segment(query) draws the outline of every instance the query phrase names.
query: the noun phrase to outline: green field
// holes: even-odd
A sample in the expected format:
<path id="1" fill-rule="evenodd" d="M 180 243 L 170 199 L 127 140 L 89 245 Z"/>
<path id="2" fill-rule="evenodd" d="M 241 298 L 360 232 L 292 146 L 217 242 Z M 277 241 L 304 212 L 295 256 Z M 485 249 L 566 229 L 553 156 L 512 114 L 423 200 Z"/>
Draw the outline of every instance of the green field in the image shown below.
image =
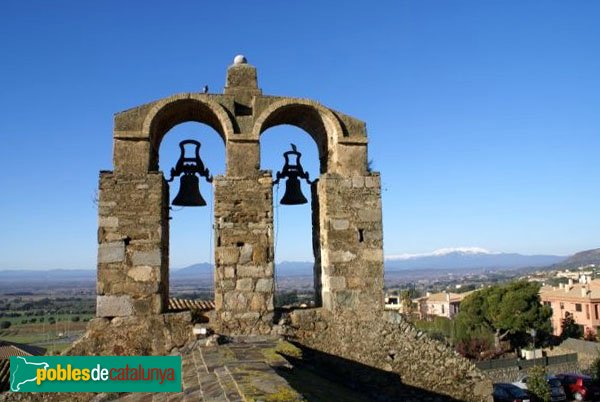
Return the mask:
<path id="1" fill-rule="evenodd" d="M 47 349 L 47 354 L 51 354 L 56 352 L 60 352 L 71 344 L 84 333 L 87 323 L 85 322 L 72 322 L 68 323 L 65 321 L 51 325 L 47 324 L 17 324 L 7 329 L 0 330 L 0 340 L 39 346 Z"/>
<path id="2" fill-rule="evenodd" d="M 37 346 L 45 348 L 48 355 L 60 352 L 70 345 L 83 334 L 89 320 L 95 316 L 95 299 L 91 297 L 69 296 L 58 297 L 46 295 L 1 295 L 0 300 L 0 340 Z M 7 322 L 11 323 L 8 328 L 2 328 Z"/>

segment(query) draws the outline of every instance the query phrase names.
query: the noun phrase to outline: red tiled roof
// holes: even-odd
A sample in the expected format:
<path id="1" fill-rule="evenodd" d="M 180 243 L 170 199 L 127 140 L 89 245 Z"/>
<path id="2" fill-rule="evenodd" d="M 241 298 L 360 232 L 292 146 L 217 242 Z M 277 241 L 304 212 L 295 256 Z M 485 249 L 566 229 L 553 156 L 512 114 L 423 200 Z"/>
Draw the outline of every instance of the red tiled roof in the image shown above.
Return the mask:
<path id="1" fill-rule="evenodd" d="M 0 392 L 8 391 L 9 387 L 9 377 L 10 373 L 9 366 L 9 359 L 0 359 Z"/>
<path id="2" fill-rule="evenodd" d="M 205 300 L 196 300 L 184 299 L 170 298 L 169 303 L 169 309 L 172 310 L 211 310 L 215 308 L 215 305 L 213 301 Z"/>
<path id="3" fill-rule="evenodd" d="M 11 356 L 22 356 L 43 355 L 46 349 L 31 345 L 21 344 L 0 340 L 0 392 L 8 391 L 9 387 L 9 377 L 10 373 L 9 366 Z"/>
<path id="4" fill-rule="evenodd" d="M 0 359 L 8 359 L 12 356 L 24 356 L 41 355 L 45 354 L 46 349 L 31 345 L 17 343 L 0 340 Z"/>

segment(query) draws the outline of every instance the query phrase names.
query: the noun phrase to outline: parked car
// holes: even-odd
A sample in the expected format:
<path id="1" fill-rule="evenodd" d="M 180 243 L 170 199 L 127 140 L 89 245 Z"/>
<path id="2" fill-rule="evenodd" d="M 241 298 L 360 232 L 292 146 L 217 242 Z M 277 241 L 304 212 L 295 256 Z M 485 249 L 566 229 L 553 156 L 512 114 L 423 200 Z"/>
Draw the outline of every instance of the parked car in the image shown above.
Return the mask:
<path id="1" fill-rule="evenodd" d="M 566 392 L 567 396 L 578 401 L 600 401 L 600 385 L 593 381 L 592 377 L 586 375 L 576 374 L 559 374 L 555 377 L 560 380 Z"/>
<path id="2" fill-rule="evenodd" d="M 567 401 L 567 397 L 564 389 L 561 382 L 557 377 L 553 376 L 548 376 L 547 379 L 551 392 L 551 402 Z M 520 376 L 517 381 L 512 383 L 514 385 L 525 390 L 528 390 L 527 382 L 529 377 L 525 374 Z"/>
<path id="3" fill-rule="evenodd" d="M 493 402 L 531 402 L 529 395 L 527 391 L 512 384 L 508 383 L 497 383 L 493 385 Z"/>

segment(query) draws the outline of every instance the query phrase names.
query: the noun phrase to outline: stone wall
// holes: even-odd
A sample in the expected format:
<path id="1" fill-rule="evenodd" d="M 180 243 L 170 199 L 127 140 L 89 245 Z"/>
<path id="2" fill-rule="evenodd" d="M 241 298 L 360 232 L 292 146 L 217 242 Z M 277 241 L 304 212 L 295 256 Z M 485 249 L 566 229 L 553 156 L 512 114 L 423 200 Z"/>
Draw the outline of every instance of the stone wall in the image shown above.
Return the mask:
<path id="1" fill-rule="evenodd" d="M 484 373 L 495 382 L 515 382 L 530 369 L 521 369 L 517 366 L 516 366 L 497 369 L 484 370 Z M 561 373 L 577 373 L 581 372 L 579 362 L 570 362 L 546 366 L 546 372 L 550 375 L 555 375 Z"/>
<path id="2" fill-rule="evenodd" d="M 96 313 L 98 317 L 114 317 L 134 315 L 144 316 L 162 313 L 166 308 L 168 300 L 168 240 L 168 205 L 163 200 L 168 197 L 168 188 L 161 173 L 150 173 L 142 175 L 121 175 L 110 172 L 101 172 L 100 179 L 98 208 L 99 212 L 97 290 L 97 304 Z"/>
<path id="3" fill-rule="evenodd" d="M 321 267 L 322 307 L 337 313 L 349 312 L 360 317 L 367 317 L 383 309 L 383 244 L 380 182 L 378 173 L 363 176 L 341 177 L 337 175 L 325 174 L 320 177 L 317 187 L 319 198 L 319 212 Z"/>
<path id="4" fill-rule="evenodd" d="M 63 355 L 85 356 L 108 355 L 166 355 L 183 346 L 194 339 L 192 331 L 192 319 L 191 312 L 168 313 L 148 316 L 135 316 L 108 318 L 97 318 L 90 321 L 86 333 L 68 349 L 64 351 Z"/>
<path id="5" fill-rule="evenodd" d="M 273 316 L 274 280 L 273 251 L 273 213 L 272 180 L 270 172 L 264 172 L 261 176 L 250 178 L 219 177 L 215 179 L 215 249 L 216 255 L 215 300 L 217 325 L 221 332 L 241 334 L 248 333 L 267 333 L 271 331 Z"/>
<path id="6" fill-rule="evenodd" d="M 285 332 L 290 339 L 308 347 L 325 353 L 361 363 L 388 372 L 397 373 L 402 383 L 418 389 L 434 391 L 439 394 L 448 396 L 448 400 L 479 401 L 491 401 L 492 381 L 472 363 L 442 343 L 432 339 L 406 321 L 397 312 L 386 312 L 370 317 L 367 321 L 364 317 L 351 319 L 349 316 L 341 317 L 322 309 L 309 310 L 297 310 L 292 313 Z M 416 396 L 412 395 L 400 395 L 401 400 L 407 400 Z"/>

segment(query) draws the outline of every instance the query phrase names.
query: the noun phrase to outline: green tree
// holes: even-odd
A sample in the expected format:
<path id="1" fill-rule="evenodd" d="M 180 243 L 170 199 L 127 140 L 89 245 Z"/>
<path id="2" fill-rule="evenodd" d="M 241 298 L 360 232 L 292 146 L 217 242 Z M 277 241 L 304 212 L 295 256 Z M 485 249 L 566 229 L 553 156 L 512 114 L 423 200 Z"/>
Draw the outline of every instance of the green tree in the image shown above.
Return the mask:
<path id="1" fill-rule="evenodd" d="M 457 317 L 457 326 L 458 338 L 470 338 L 473 333 L 491 332 L 494 337 L 494 347 L 499 350 L 501 341 L 510 340 L 513 347 L 521 345 L 527 338 L 526 334 L 532 329 L 536 329 L 539 339 L 544 337 L 551 332 L 551 326 L 550 319 L 552 312 L 550 308 L 541 304 L 539 294 L 539 284 L 525 281 L 518 281 L 505 284 L 492 286 L 473 293 L 466 297 L 461 304 L 459 313 Z"/>
<path id="2" fill-rule="evenodd" d="M 560 339 L 564 340 L 568 338 L 574 338 L 578 339 L 583 337 L 583 331 L 581 326 L 576 323 L 574 318 L 572 314 L 566 311 L 565 316 L 561 321 L 561 332 Z"/>
<path id="3" fill-rule="evenodd" d="M 406 290 L 402 290 L 400 293 L 400 301 L 402 306 L 402 310 L 407 317 L 411 318 L 414 313 L 416 312 L 417 308 L 417 304 L 413 302 L 412 298 L 413 294 L 410 289 Z"/>
<path id="4" fill-rule="evenodd" d="M 10 327 L 11 326 L 11 322 L 9 321 L 1 321 L 0 324 L 0 329 L 6 329 Z"/>
<path id="5" fill-rule="evenodd" d="M 528 375 L 527 387 L 530 393 L 538 400 L 542 402 L 550 402 L 551 398 L 551 389 L 549 384 L 546 378 L 546 374 L 545 367 L 541 366 L 535 366 L 529 370 Z"/>

